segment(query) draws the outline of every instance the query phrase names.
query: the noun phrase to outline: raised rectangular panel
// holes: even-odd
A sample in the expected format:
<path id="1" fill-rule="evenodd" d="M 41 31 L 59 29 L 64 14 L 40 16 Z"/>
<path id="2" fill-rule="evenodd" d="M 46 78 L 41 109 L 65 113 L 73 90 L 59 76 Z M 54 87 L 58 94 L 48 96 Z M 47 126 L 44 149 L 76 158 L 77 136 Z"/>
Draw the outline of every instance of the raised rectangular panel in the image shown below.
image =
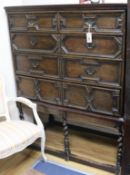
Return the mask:
<path id="1" fill-rule="evenodd" d="M 59 50 L 59 35 L 53 34 L 37 34 L 39 35 L 30 33 L 29 34 L 27 33 L 13 33 L 12 35 L 11 33 L 12 45 L 12 49 L 15 51 L 19 51 L 32 52 L 49 53 L 54 53 L 54 54 L 58 52 Z"/>
<path id="2" fill-rule="evenodd" d="M 57 81 L 56 83 L 56 81 L 40 79 L 26 77 L 18 76 L 17 79 L 17 87 L 19 88 L 18 95 L 21 96 L 22 96 L 36 100 L 38 100 L 42 102 L 46 102 L 54 104 L 61 104 L 61 83 Z"/>
<path id="3" fill-rule="evenodd" d="M 121 87 L 122 79 L 122 75 L 121 77 L 122 71 L 122 66 L 120 62 L 116 62 L 94 59 L 82 58 L 70 57 L 72 58 L 64 57 L 63 60 L 63 74 L 64 80 L 71 81 L 79 83 L 85 83 L 89 84 L 100 85 L 109 87 Z"/>
<path id="4" fill-rule="evenodd" d="M 92 43 L 87 43 L 86 38 L 86 34 L 65 34 L 63 35 L 62 36 L 61 46 L 62 50 L 62 54 L 73 55 L 81 56 L 98 57 L 103 58 L 120 59 L 124 56 L 122 54 L 123 48 L 123 41 L 122 37 L 113 36 L 97 35 L 93 35 L 92 38 Z"/>
<path id="5" fill-rule="evenodd" d="M 18 31 L 35 32 L 53 32 L 57 31 L 57 14 L 56 12 L 48 13 L 50 12 L 42 13 L 37 13 L 31 12 L 33 13 L 23 13 L 15 14 L 15 13 L 10 15 L 9 18 L 9 26 L 11 31 Z"/>
<path id="6" fill-rule="evenodd" d="M 21 74 L 27 75 L 31 76 L 33 73 L 33 76 L 43 77 L 50 78 L 59 78 L 60 76 L 60 72 L 59 74 L 60 69 L 60 65 L 59 67 L 60 62 L 59 58 L 56 56 L 43 55 L 27 54 L 16 54 L 14 55 L 15 61 L 16 73 Z"/>
<path id="7" fill-rule="evenodd" d="M 124 28 L 125 24 L 124 21 L 125 15 L 124 11 L 107 11 L 109 10 L 101 11 L 97 11 L 99 10 L 93 11 L 91 11 L 87 10 L 89 11 L 77 12 L 78 11 L 74 12 L 74 11 L 70 13 L 68 12 L 60 12 L 60 28 L 61 32 L 87 32 L 89 27 L 92 33 L 107 33 L 111 34 L 115 33 L 116 34 L 120 34 L 124 33 Z"/>
<path id="8" fill-rule="evenodd" d="M 120 115 L 121 111 L 120 100 L 120 90 L 109 89 L 107 88 L 102 88 L 94 86 L 86 85 L 82 85 L 69 83 L 65 83 L 63 84 L 64 92 L 64 105 L 70 107 L 76 108 L 91 112 L 98 113 L 106 114 L 111 115 Z"/>

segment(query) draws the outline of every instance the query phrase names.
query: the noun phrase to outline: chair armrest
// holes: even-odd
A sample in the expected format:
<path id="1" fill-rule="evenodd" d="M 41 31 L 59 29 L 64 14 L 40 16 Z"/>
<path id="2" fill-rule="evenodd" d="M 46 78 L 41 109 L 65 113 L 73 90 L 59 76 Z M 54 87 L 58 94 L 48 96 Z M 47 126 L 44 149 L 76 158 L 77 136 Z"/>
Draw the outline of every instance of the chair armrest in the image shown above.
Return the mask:
<path id="1" fill-rule="evenodd" d="M 36 121 L 37 125 L 39 125 L 39 128 L 40 126 L 43 130 L 43 125 L 37 112 L 37 105 L 30 100 L 26 98 L 22 97 L 11 97 L 7 99 L 8 103 L 10 101 L 19 102 L 24 104 L 32 109 L 34 117 Z"/>
<path id="2" fill-rule="evenodd" d="M 37 107 L 35 106 L 37 105 L 30 100 L 26 98 L 22 97 L 11 97 L 7 99 L 8 102 L 11 101 L 19 102 L 24 104 L 33 109 L 33 108 Z"/>

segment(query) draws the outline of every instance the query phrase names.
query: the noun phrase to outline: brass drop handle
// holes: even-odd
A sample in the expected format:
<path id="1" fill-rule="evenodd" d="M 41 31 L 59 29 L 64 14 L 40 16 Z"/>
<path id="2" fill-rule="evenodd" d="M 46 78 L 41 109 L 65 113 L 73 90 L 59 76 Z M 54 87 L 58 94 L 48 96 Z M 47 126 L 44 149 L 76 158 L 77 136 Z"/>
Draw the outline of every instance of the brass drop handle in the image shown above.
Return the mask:
<path id="1" fill-rule="evenodd" d="M 81 81 L 89 81 L 87 82 L 92 81 L 93 81 L 98 84 L 100 80 L 100 78 L 99 77 L 91 78 L 93 77 L 89 78 L 91 77 L 86 77 L 81 75 L 80 77 Z"/>
<path id="2" fill-rule="evenodd" d="M 27 27 L 30 28 L 35 28 L 35 30 L 39 30 L 39 25 L 36 23 L 38 22 L 34 22 L 30 21 L 29 20 L 28 25 Z"/>
<path id="3" fill-rule="evenodd" d="M 33 15 L 26 15 L 27 20 L 28 20 L 27 26 L 28 30 L 30 28 L 35 28 L 35 30 L 39 30 L 38 20 L 37 22 L 38 19 L 37 16 Z"/>
<path id="4" fill-rule="evenodd" d="M 85 69 L 85 73 L 90 76 L 94 75 L 96 71 L 95 67 L 89 66 L 89 67 Z"/>
<path id="5" fill-rule="evenodd" d="M 44 70 L 36 70 L 30 69 L 29 72 L 30 74 L 42 76 L 46 73 L 45 72 Z"/>

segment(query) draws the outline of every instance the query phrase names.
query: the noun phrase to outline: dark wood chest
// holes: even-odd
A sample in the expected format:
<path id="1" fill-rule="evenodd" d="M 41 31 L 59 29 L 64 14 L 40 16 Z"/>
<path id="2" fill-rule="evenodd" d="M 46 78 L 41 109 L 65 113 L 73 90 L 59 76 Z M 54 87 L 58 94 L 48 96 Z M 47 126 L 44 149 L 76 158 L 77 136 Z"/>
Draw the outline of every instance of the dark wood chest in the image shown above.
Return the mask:
<path id="1" fill-rule="evenodd" d="M 118 174 L 120 174 L 123 148 L 123 134 L 124 110 L 125 77 L 126 61 L 126 34 L 127 10 L 126 5 L 76 5 L 24 7 L 6 7 L 8 18 L 12 51 L 18 96 L 24 96 L 37 102 L 40 116 L 46 126 L 47 140 L 46 149 L 53 153 L 58 153 L 61 155 L 65 155 L 66 159 L 76 159 L 98 167 L 114 171 Z M 91 33 L 92 41 L 88 42 L 87 33 Z"/>

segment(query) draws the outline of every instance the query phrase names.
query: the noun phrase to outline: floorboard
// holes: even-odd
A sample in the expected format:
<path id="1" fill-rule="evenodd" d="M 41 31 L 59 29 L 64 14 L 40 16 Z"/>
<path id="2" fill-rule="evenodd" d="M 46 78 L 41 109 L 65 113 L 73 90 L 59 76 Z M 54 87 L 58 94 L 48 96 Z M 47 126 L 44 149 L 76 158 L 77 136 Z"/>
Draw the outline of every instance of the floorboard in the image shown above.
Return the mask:
<path id="1" fill-rule="evenodd" d="M 21 152 L 7 158 L 0 160 L 0 175 L 21 175 L 33 165 L 37 160 L 41 158 L 41 155 L 39 151 L 37 151 L 30 149 L 25 149 L 25 150 Z M 87 172 L 92 173 L 96 175 L 114 175 L 114 174 L 104 171 L 94 168 L 84 165 L 70 161 L 66 161 L 61 158 L 60 158 L 47 154 L 48 161 L 49 160 L 54 161 L 58 163 L 60 163 L 68 166 L 71 167 Z"/>

